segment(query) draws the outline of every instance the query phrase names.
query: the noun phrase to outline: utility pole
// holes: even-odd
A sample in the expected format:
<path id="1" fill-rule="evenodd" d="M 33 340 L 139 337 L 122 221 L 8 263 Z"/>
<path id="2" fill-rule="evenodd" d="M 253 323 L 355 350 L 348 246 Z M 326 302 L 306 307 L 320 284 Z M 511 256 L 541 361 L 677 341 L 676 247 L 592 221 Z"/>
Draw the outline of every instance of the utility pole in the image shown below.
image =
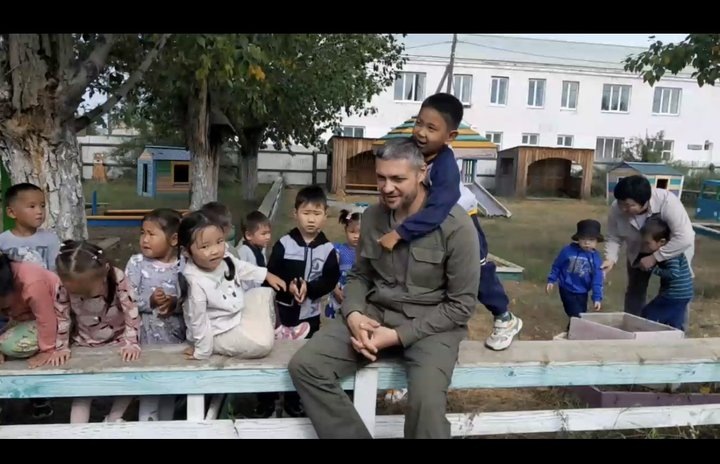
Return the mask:
<path id="1" fill-rule="evenodd" d="M 450 61 L 448 66 L 448 70 L 447 93 L 451 93 L 454 79 L 453 74 L 454 63 L 456 47 L 457 43 L 457 34 L 453 34 L 453 40 L 451 48 Z"/>
<path id="2" fill-rule="evenodd" d="M 443 75 L 437 88 L 436 93 L 440 93 L 443 87 L 446 78 L 448 79 L 447 84 L 447 93 L 450 93 L 452 88 L 453 78 L 452 74 L 454 65 L 455 52 L 457 43 L 457 34 L 453 34 L 453 39 L 451 49 L 450 61 Z"/>

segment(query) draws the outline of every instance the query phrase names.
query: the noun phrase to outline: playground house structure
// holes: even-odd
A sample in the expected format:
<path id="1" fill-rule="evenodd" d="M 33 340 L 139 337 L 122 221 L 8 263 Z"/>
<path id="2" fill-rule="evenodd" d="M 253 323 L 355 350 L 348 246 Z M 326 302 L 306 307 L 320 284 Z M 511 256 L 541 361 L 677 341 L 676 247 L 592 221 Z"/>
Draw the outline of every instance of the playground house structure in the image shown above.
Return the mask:
<path id="1" fill-rule="evenodd" d="M 152 198 L 162 194 L 188 194 L 190 190 L 191 171 L 191 154 L 188 150 L 178 147 L 146 146 L 137 162 L 137 195 Z"/>
<path id="2" fill-rule="evenodd" d="M 684 180 L 684 175 L 671 166 L 664 163 L 630 162 L 623 162 L 607 170 L 607 199 L 610 204 L 614 199 L 614 189 L 620 179 L 634 175 L 641 175 L 648 179 L 652 187 L 667 190 L 681 198 Z"/>
<path id="3" fill-rule="evenodd" d="M 497 146 L 474 130 L 466 122 L 461 122 L 458 131 L 458 135 L 451 145 L 456 158 L 461 175 L 462 182 L 472 191 L 476 198 L 481 213 L 486 216 L 498 216 L 511 217 L 510 211 L 482 186 L 477 180 L 477 160 L 493 160 L 497 153 Z M 372 148 L 376 149 L 383 146 L 387 140 L 411 137 L 416 118 L 415 116 L 391 130 L 388 134 L 372 142 Z M 347 160 L 347 182 L 350 187 L 351 173 L 356 172 L 355 166 L 369 166 L 374 179 L 374 160 L 370 151 L 369 160 L 362 160 L 363 153 Z"/>

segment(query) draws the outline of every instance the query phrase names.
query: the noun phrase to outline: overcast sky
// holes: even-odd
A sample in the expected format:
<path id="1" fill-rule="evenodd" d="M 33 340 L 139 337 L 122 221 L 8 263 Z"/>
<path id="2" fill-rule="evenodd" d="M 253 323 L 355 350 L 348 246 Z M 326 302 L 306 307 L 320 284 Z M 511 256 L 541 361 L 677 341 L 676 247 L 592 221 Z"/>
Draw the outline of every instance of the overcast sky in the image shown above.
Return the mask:
<path id="1" fill-rule="evenodd" d="M 688 34 L 665 34 L 643 33 L 641 34 L 493 34 L 498 35 L 543 39 L 563 40 L 581 42 L 634 46 L 646 46 L 653 42 L 648 36 L 655 35 L 655 40 L 660 40 L 666 43 L 673 42 L 679 42 L 685 39 Z"/>

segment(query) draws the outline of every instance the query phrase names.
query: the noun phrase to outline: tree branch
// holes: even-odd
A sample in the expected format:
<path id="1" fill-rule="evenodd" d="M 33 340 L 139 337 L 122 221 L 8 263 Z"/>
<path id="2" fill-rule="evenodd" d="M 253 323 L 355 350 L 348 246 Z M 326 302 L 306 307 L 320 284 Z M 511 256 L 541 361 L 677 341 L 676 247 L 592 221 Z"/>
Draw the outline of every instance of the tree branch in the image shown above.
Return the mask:
<path id="1" fill-rule="evenodd" d="M 89 84 L 97 78 L 104 67 L 111 49 L 115 43 L 116 37 L 114 34 L 102 34 L 98 43 L 84 62 L 79 66 L 77 70 L 61 93 L 63 100 L 69 103 L 75 101 L 79 102 L 83 96 Z M 77 105 L 68 104 L 73 108 L 73 112 Z"/>
<path id="2" fill-rule="evenodd" d="M 75 131 L 77 132 L 83 129 L 109 111 L 122 99 L 128 94 L 141 79 L 144 74 L 149 68 L 172 34 L 163 34 L 156 45 L 147 55 L 139 67 L 113 94 L 107 101 L 82 115 L 75 120 Z"/>

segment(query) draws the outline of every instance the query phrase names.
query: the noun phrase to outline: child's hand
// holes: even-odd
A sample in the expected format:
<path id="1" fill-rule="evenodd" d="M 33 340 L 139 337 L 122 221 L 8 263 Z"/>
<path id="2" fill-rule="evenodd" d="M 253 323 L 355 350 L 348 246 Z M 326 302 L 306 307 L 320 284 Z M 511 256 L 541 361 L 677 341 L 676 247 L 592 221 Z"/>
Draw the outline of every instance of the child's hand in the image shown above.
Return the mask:
<path id="1" fill-rule="evenodd" d="M 137 360 L 140 356 L 141 351 L 139 346 L 135 345 L 128 345 L 121 348 L 121 356 L 124 362 L 128 362 Z"/>
<path id="2" fill-rule="evenodd" d="M 71 355 L 71 351 L 68 349 L 65 350 L 55 351 L 51 354 L 50 358 L 47 362 L 47 364 L 57 367 L 62 365 L 66 363 L 70 359 Z"/>
<path id="3" fill-rule="evenodd" d="M 602 306 L 601 302 L 594 302 L 594 311 L 600 311 Z"/>
<path id="4" fill-rule="evenodd" d="M 300 277 L 300 282 L 301 282 L 298 294 L 296 297 L 296 301 L 300 304 L 301 304 L 305 301 L 307 294 L 307 284 L 305 280 L 301 278 Z"/>
<path id="5" fill-rule="evenodd" d="M 334 289 L 333 293 L 335 298 L 338 303 L 342 303 L 344 299 L 344 293 L 341 287 L 339 285 Z"/>
<path id="6" fill-rule="evenodd" d="M 154 292 L 151 295 L 150 300 L 150 304 L 153 308 L 161 306 L 167 301 L 168 297 L 162 289 L 163 288 L 156 288 Z"/>
<path id="7" fill-rule="evenodd" d="M 172 313 L 175 308 L 177 301 L 176 297 L 166 297 L 164 302 L 157 307 L 158 315 L 162 317 L 168 317 Z"/>
<path id="8" fill-rule="evenodd" d="M 48 363 L 52 356 L 53 352 L 39 352 L 33 356 L 28 359 L 28 366 L 31 370 L 42 366 Z"/>
<path id="9" fill-rule="evenodd" d="M 394 230 L 382 236 L 378 241 L 381 246 L 391 252 L 401 238 L 397 232 Z"/>
<path id="10" fill-rule="evenodd" d="M 287 291 L 287 286 L 286 282 L 279 277 L 273 274 L 268 272 L 265 280 L 271 287 L 277 291 Z"/>
<path id="11" fill-rule="evenodd" d="M 307 290 L 305 281 L 301 278 L 296 278 L 290 283 L 289 291 L 293 296 L 297 303 L 301 304 L 304 300 L 305 296 Z"/>
<path id="12" fill-rule="evenodd" d="M 546 293 L 548 294 L 553 291 L 554 287 L 554 284 L 550 283 L 549 282 L 546 286 Z"/>
<path id="13" fill-rule="evenodd" d="M 194 356 L 194 346 L 188 346 L 183 352 L 185 359 L 190 360 L 197 360 Z"/>

